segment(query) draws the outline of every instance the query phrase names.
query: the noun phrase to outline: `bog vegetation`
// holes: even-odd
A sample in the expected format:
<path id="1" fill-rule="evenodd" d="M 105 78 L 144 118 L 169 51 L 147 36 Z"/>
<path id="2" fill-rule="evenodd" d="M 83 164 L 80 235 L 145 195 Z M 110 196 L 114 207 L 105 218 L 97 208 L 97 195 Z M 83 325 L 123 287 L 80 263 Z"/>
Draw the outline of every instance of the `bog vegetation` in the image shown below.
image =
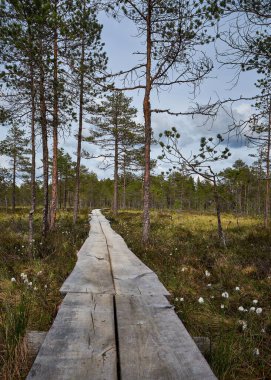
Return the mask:
<path id="1" fill-rule="evenodd" d="M 122 233 L 136 253 L 154 269 L 174 296 L 172 300 L 191 334 L 209 335 L 214 345 L 209 361 L 220 379 L 270 379 L 270 309 L 268 305 L 268 290 L 270 286 L 270 238 L 271 69 L 270 52 L 271 5 L 269 0 L 230 0 L 216 1 L 138 0 L 98 1 L 80 0 L 26 1 L 2 0 L 0 4 L 0 259 L 1 288 L 0 299 L 2 304 L 0 349 L 2 372 L 5 379 L 22 378 L 27 369 L 23 339 L 26 329 L 46 329 L 51 322 L 60 299 L 58 289 L 76 261 L 75 252 L 86 236 L 88 215 L 90 208 L 112 208 L 111 217 L 115 227 Z M 233 96 L 232 91 L 225 99 L 223 91 L 213 98 L 199 102 L 197 97 L 202 82 L 212 75 L 217 64 L 231 69 L 233 85 L 243 78 L 247 70 L 254 74 L 254 96 Z M 109 23 L 119 22 L 121 27 L 131 26 L 136 43 L 140 48 L 129 57 L 119 60 L 119 69 L 113 71 L 103 38 L 102 20 Z M 183 130 L 174 126 L 183 117 L 191 121 L 189 133 L 193 136 L 195 126 L 191 119 L 200 121 L 202 136 L 190 155 L 186 154 Z M 174 88 L 184 93 L 189 89 L 191 102 L 181 98 L 173 104 L 187 104 L 187 108 L 174 109 L 160 101 L 158 96 Z M 239 136 L 240 156 L 231 161 L 232 134 Z M 97 160 L 110 178 L 99 178 L 91 168 Z M 217 118 L 225 123 L 211 137 L 209 127 Z M 235 111 L 238 105 L 251 110 L 241 114 Z M 244 160 L 246 147 L 254 147 L 246 153 L 255 159 Z"/>

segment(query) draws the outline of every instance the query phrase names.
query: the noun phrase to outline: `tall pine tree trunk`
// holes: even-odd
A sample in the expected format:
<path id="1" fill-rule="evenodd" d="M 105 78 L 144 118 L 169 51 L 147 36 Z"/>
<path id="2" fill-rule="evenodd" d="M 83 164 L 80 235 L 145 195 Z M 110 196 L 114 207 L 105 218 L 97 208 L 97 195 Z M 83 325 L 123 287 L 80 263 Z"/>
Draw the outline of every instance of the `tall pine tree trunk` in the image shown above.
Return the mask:
<path id="1" fill-rule="evenodd" d="M 268 109 L 269 107 L 268 122 L 268 132 L 267 141 L 266 162 L 266 180 L 265 199 L 265 208 L 264 221 L 265 227 L 268 227 L 270 216 L 270 160 L 271 140 L 271 101 L 270 99 Z"/>
<path id="2" fill-rule="evenodd" d="M 12 212 L 15 212 L 16 202 L 16 155 L 14 155 L 13 158 L 12 176 Z"/>
<path id="3" fill-rule="evenodd" d="M 30 63 L 31 89 L 31 208 L 29 214 L 29 241 L 30 247 L 33 243 L 34 229 L 34 214 L 36 206 L 36 146 L 35 123 L 35 96 L 34 73 L 33 62 L 32 59 Z"/>
<path id="4" fill-rule="evenodd" d="M 143 229 L 142 240 L 145 245 L 149 241 L 150 227 L 150 157 L 151 135 L 151 106 L 150 102 L 151 84 L 151 14 L 152 16 L 151 7 L 151 0 L 148 0 L 147 30 L 147 37 L 146 41 L 147 45 L 146 77 L 146 81 L 145 94 L 144 98 L 143 107 L 145 126 L 145 154 L 144 152 L 145 159 L 144 182 L 143 209 Z"/>
<path id="5" fill-rule="evenodd" d="M 53 87 L 54 95 L 53 118 L 53 156 L 52 179 L 52 191 L 51 200 L 50 221 L 50 229 L 53 229 L 55 226 L 57 207 L 57 199 L 58 193 L 57 195 L 58 185 L 58 36 L 57 25 L 54 32 L 54 74 Z M 55 2 L 55 10 L 57 10 L 57 0 Z"/>
<path id="6" fill-rule="evenodd" d="M 114 188 L 113 207 L 113 214 L 116 215 L 117 215 L 118 209 L 118 163 L 119 165 L 118 156 L 118 127 L 116 124 L 115 129 L 115 138 L 114 157 Z"/>
<path id="7" fill-rule="evenodd" d="M 81 156 L 82 136 L 83 122 L 83 118 L 84 84 L 84 72 L 85 50 L 85 38 L 83 35 L 82 40 L 81 53 L 80 76 L 80 87 L 79 110 L 79 124 L 77 140 L 77 151 L 76 174 L 76 183 L 75 188 L 74 207 L 73 222 L 75 223 L 77 222 L 79 206 L 80 184 L 80 176 Z"/>
<path id="8" fill-rule="evenodd" d="M 48 142 L 47 119 L 47 112 L 45 96 L 45 77 L 43 63 L 41 60 L 39 70 L 40 77 L 39 84 L 40 112 L 40 120 L 42 136 L 43 168 L 43 190 L 44 194 L 43 205 L 43 221 L 42 232 L 44 237 L 47 235 L 48 229 L 49 200 L 49 176 L 48 153 Z M 41 53 L 42 51 L 42 45 L 41 47 Z"/>

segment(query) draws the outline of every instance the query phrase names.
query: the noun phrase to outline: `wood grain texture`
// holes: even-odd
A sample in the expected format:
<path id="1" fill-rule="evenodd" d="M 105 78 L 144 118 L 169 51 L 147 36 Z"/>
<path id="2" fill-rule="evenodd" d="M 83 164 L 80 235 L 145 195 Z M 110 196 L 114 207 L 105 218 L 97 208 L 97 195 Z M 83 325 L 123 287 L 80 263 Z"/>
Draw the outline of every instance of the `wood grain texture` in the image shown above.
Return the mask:
<path id="1" fill-rule="evenodd" d="M 89 236 L 86 240 L 78 253 L 78 259 L 75 267 L 60 289 L 61 293 L 65 294 L 69 292 L 105 294 L 114 294 L 115 292 L 111 270 L 109 254 L 108 252 L 106 238 L 101 228 L 98 217 L 96 214 L 96 210 L 93 211 L 90 226 L 90 232 Z"/>
<path id="2" fill-rule="evenodd" d="M 194 342 L 186 330 L 166 298 L 162 296 L 130 296 L 116 295 L 116 302 L 119 344 L 119 349 L 121 376 L 121 380 L 140 380 L 144 379 L 153 380 L 215 380 L 216 378 Z"/>
<path id="3" fill-rule="evenodd" d="M 113 296 L 109 295 L 103 295 L 81 294 L 73 293 L 66 296 L 61 306 L 53 325 L 47 335 L 36 359 L 28 375 L 27 380 L 110 380 L 117 380 L 115 335 L 114 326 Z"/>
<path id="4" fill-rule="evenodd" d="M 156 274 L 139 259 L 127 246 L 123 238 L 112 229 L 107 219 L 99 212 L 98 218 L 103 231 L 106 237 L 109 252 L 116 294 L 145 295 L 170 295 L 167 290 L 159 280 Z"/>

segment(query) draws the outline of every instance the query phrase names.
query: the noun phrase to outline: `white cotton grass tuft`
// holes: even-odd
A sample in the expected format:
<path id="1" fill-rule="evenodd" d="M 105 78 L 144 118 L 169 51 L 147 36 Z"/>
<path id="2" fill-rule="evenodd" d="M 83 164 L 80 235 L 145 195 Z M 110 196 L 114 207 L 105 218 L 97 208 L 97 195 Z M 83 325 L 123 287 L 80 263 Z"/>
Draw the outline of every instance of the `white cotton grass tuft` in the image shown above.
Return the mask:
<path id="1" fill-rule="evenodd" d="M 20 275 L 20 276 L 22 279 L 23 280 L 27 280 L 27 273 L 26 275 L 23 271 Z"/>
<path id="2" fill-rule="evenodd" d="M 210 282 L 208 285 L 207 283 L 207 287 L 212 287 L 212 284 Z"/>
<path id="3" fill-rule="evenodd" d="M 223 298 L 229 298 L 229 293 L 227 292 L 223 292 L 222 295 Z"/>
<path id="4" fill-rule="evenodd" d="M 224 304 L 221 304 L 220 308 L 223 309 L 225 308 Z"/>
<path id="5" fill-rule="evenodd" d="M 13 276 L 11 279 L 11 282 L 16 282 L 16 280 Z"/>
<path id="6" fill-rule="evenodd" d="M 253 353 L 255 356 L 259 356 L 260 352 L 258 348 L 254 348 Z"/>
<path id="7" fill-rule="evenodd" d="M 235 289 L 236 291 L 240 291 L 240 287 L 238 286 L 236 286 Z"/>
<path id="8" fill-rule="evenodd" d="M 261 314 L 263 309 L 260 307 L 256 309 L 256 314 L 259 314 L 257 315 Z"/>
<path id="9" fill-rule="evenodd" d="M 249 311 L 251 312 L 255 312 L 256 308 L 253 306 L 254 307 L 250 307 Z"/>
<path id="10" fill-rule="evenodd" d="M 238 309 L 238 311 L 244 312 L 245 310 L 243 306 L 239 306 Z"/>
<path id="11" fill-rule="evenodd" d="M 243 320 L 239 320 L 238 322 L 241 326 L 243 331 L 246 330 L 247 326 L 247 322 Z"/>
<path id="12" fill-rule="evenodd" d="M 256 305 L 258 304 L 258 300 L 256 299 L 255 299 L 251 302 Z"/>
<path id="13" fill-rule="evenodd" d="M 201 305 L 202 303 L 203 305 L 204 301 L 203 297 L 199 297 L 198 301 Z"/>
<path id="14" fill-rule="evenodd" d="M 206 277 L 210 277 L 211 275 L 211 273 L 207 270 L 205 270 L 205 275 Z"/>

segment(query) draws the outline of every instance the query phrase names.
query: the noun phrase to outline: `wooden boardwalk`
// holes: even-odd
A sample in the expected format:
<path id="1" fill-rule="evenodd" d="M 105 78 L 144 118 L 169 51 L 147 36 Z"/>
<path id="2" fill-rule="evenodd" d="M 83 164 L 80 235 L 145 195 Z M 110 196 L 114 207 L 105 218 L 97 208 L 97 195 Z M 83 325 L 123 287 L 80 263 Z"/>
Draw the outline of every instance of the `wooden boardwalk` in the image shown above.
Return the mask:
<path id="1" fill-rule="evenodd" d="M 109 223 L 99 210 L 94 210 L 91 216 L 90 233 L 78 254 L 78 260 L 73 271 L 61 287 L 61 291 L 65 296 L 56 318 L 43 343 L 26 380 L 113 380 L 117 379 L 128 380 L 212 380 L 216 379 L 209 366 L 166 298 L 169 294 L 154 272 L 139 260 L 128 248 L 121 236 L 112 230 Z"/>

